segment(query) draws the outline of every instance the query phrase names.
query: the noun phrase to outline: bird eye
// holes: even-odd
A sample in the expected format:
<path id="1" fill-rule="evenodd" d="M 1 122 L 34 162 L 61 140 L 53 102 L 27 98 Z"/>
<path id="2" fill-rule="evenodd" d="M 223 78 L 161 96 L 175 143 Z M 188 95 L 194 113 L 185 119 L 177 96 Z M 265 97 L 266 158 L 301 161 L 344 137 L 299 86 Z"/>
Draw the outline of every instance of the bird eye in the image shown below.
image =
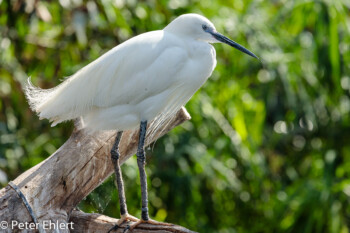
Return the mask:
<path id="1" fill-rule="evenodd" d="M 202 27 L 205 32 L 208 28 L 208 26 L 203 24 Z"/>

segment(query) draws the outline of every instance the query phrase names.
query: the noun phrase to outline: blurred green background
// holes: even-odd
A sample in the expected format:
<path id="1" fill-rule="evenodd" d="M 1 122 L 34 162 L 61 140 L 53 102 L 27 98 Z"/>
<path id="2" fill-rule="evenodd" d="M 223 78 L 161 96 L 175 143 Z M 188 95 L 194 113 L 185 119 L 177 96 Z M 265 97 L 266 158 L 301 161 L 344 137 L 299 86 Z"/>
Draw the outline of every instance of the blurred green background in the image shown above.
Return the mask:
<path id="1" fill-rule="evenodd" d="M 30 111 L 22 90 L 22 85 L 30 75 L 34 84 L 44 88 L 54 87 L 63 78 L 72 74 L 110 49 L 131 37 L 147 31 L 161 29 L 178 15 L 192 12 L 204 15 L 216 25 L 217 30 L 245 46 L 260 57 L 264 64 L 226 45 L 216 44 L 218 64 L 212 76 L 186 106 L 192 119 L 159 140 L 147 151 L 148 161 L 147 169 L 149 186 L 150 215 L 157 220 L 175 223 L 200 232 L 349 232 L 350 222 L 350 98 L 350 0 L 271 0 L 238 1 L 182 0 L 158 1 L 114 0 L 89 1 L 77 0 L 43 1 L 31 0 L 0 0 L 0 187 L 49 156 L 66 141 L 72 130 L 72 123 L 67 123 L 51 128 L 47 120 L 40 121 L 36 115 Z M 97 212 L 119 218 L 119 209 L 112 176 L 107 181 L 87 197 L 78 207 L 87 212 Z M 140 191 L 136 159 L 132 158 L 123 167 L 129 213 L 140 217 Z"/>

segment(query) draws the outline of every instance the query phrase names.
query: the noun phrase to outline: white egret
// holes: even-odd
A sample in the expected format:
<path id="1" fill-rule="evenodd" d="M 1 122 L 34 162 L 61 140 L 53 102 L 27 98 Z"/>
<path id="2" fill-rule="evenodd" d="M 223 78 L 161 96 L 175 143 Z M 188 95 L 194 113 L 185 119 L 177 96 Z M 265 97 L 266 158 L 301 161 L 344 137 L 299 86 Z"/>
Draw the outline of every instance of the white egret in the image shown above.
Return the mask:
<path id="1" fill-rule="evenodd" d="M 54 127 L 57 123 L 81 117 L 84 128 L 92 130 L 118 130 L 114 146 L 111 151 L 111 155 L 115 170 L 117 187 L 119 192 L 120 212 L 121 218 L 117 225 L 127 220 L 137 221 L 132 228 L 141 222 L 158 223 L 149 219 L 144 147 L 147 123 L 155 119 L 161 121 L 172 115 L 191 98 L 210 76 L 216 65 L 216 53 L 214 47 L 209 43 L 225 43 L 255 58 L 258 57 L 242 46 L 217 32 L 213 24 L 205 17 L 195 14 L 186 14 L 178 17 L 162 30 L 148 32 L 132 38 L 117 46 L 83 68 L 54 88 L 45 90 L 33 86 L 29 79 L 25 90 L 28 101 L 31 107 L 40 117 L 49 119 Z M 140 221 L 128 214 L 125 198 L 122 176 L 119 165 L 119 152 L 118 147 L 123 131 L 137 127 L 140 124 L 140 131 L 137 155 L 137 159 L 140 175 L 142 199 L 142 215 Z"/>

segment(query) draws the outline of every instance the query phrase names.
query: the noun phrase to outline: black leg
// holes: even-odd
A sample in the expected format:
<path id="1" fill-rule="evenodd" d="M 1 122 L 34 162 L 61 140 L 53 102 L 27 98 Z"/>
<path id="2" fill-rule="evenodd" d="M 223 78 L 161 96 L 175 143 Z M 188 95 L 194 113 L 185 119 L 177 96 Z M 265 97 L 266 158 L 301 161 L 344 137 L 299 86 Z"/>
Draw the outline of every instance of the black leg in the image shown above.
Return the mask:
<path id="1" fill-rule="evenodd" d="M 119 143 L 121 139 L 123 131 L 119 131 L 117 134 L 114 145 L 113 146 L 111 152 L 111 156 L 115 171 L 115 180 L 116 182 L 119 195 L 120 211 L 121 216 L 122 216 L 128 213 L 127 209 L 126 202 L 124 187 L 119 161 L 120 154 L 119 151 Z"/>
<path id="2" fill-rule="evenodd" d="M 139 170 L 140 175 L 141 191 L 142 198 L 141 219 L 135 223 L 131 225 L 129 230 L 131 231 L 140 224 L 146 222 L 150 224 L 159 225 L 171 226 L 171 224 L 158 222 L 153 220 L 149 218 L 148 207 L 148 203 L 147 182 L 147 176 L 145 170 L 146 158 L 144 148 L 146 133 L 147 125 L 147 121 L 142 121 L 140 125 L 139 141 L 138 145 L 137 154 L 137 162 Z"/>
<path id="3" fill-rule="evenodd" d="M 142 121 L 140 125 L 140 130 L 138 147 L 137 154 L 137 162 L 139 170 L 140 176 L 141 189 L 142 201 L 142 211 L 141 216 L 142 220 L 147 221 L 149 220 L 148 207 L 148 202 L 147 181 L 147 176 L 145 170 L 146 158 L 144 148 L 145 139 L 146 135 L 147 121 Z"/>

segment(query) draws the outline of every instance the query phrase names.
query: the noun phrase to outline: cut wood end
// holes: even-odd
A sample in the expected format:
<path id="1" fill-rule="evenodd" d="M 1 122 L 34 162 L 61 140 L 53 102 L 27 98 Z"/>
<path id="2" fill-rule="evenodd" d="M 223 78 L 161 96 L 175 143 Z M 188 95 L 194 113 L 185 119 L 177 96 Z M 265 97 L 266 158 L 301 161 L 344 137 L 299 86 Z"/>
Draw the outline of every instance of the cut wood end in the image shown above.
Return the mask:
<path id="1" fill-rule="evenodd" d="M 179 116 L 183 116 L 183 119 L 186 120 L 190 120 L 191 118 L 190 114 L 188 112 L 185 107 L 182 107 L 179 111 L 179 113 L 178 111 Z"/>

